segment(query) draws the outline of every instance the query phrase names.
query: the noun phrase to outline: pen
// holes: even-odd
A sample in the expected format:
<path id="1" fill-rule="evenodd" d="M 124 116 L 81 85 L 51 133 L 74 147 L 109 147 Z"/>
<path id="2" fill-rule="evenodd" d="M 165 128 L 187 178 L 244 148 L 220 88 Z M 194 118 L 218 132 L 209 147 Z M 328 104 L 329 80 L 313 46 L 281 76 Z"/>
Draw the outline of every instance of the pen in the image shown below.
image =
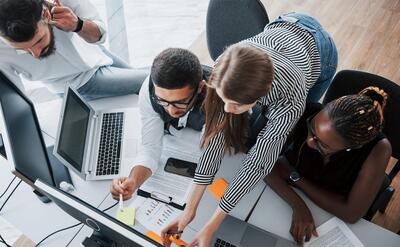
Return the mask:
<path id="1" fill-rule="evenodd" d="M 182 234 L 183 233 L 182 229 L 181 231 L 176 231 L 171 230 L 167 231 L 167 234 L 170 235 L 178 234 Z"/>
<path id="2" fill-rule="evenodd" d="M 119 195 L 119 211 L 123 211 L 123 197 L 121 193 Z M 122 185 L 120 181 L 119 184 L 120 187 Z"/>

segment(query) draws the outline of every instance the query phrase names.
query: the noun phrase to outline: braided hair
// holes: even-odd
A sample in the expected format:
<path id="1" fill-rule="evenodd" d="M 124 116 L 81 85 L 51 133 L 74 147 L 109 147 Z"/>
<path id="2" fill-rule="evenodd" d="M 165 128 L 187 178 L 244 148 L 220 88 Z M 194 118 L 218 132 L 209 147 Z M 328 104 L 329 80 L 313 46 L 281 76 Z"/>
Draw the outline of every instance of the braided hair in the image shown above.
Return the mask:
<path id="1" fill-rule="evenodd" d="M 328 114 L 330 119 L 333 123 L 337 132 L 347 141 L 350 146 L 361 146 L 375 139 L 382 130 L 384 121 L 384 116 L 383 112 L 387 101 L 387 93 L 377 87 L 367 87 L 357 94 L 355 95 L 351 95 L 343 96 L 327 104 L 325 108 Z"/>

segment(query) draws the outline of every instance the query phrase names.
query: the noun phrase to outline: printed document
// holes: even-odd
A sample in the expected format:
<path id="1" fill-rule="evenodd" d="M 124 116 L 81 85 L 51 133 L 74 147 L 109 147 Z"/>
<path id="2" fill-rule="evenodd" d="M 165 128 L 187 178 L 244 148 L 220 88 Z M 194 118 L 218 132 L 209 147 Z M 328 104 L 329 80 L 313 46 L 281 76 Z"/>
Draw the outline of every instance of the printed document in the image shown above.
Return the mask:
<path id="1" fill-rule="evenodd" d="M 132 203 L 129 207 L 136 208 L 136 220 L 148 230 L 152 231 L 157 234 L 160 235 L 162 229 L 164 228 L 179 216 L 182 211 L 164 203 L 159 202 L 154 200 L 150 198 L 136 197 Z"/>
<path id="2" fill-rule="evenodd" d="M 191 162 L 197 163 L 201 154 L 200 145 L 200 132 L 186 128 L 179 131 L 171 131 L 172 135 L 166 135 L 163 139 L 163 149 L 158 170 L 139 188 L 142 190 L 158 196 L 156 197 L 165 198 L 172 197 L 172 202 L 173 202 L 182 206 L 186 203 L 187 197 L 189 196 L 192 183 L 192 179 L 164 171 L 165 164 L 168 158 L 175 158 Z"/>
<path id="3" fill-rule="evenodd" d="M 317 233 L 318 231 L 319 237 L 317 238 L 313 238 L 302 246 L 306 247 L 334 247 L 338 246 L 343 247 L 365 247 L 361 242 L 350 229 L 345 223 L 336 217 L 332 218 L 317 228 Z"/>

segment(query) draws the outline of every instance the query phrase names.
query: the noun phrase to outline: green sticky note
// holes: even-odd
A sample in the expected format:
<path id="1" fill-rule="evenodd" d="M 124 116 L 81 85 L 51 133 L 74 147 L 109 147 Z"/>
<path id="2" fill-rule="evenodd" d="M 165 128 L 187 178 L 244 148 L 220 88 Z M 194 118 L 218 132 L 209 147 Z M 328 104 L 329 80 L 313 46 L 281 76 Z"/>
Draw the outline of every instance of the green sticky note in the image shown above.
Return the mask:
<path id="1" fill-rule="evenodd" d="M 134 226 L 135 214 L 135 208 L 124 208 L 121 210 L 117 210 L 117 213 L 116 218 L 120 221 L 127 225 L 132 226 Z"/>

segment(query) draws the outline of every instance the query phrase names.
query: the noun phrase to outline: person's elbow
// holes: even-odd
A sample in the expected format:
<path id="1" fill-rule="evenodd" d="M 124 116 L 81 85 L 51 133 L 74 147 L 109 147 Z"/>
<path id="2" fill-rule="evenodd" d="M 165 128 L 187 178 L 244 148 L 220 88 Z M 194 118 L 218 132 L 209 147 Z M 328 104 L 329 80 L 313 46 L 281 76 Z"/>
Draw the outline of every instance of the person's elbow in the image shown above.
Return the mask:
<path id="1" fill-rule="evenodd" d="M 345 210 L 345 212 L 341 215 L 335 215 L 343 221 L 350 224 L 353 224 L 357 222 L 366 214 L 368 209 L 365 209 L 357 208 L 352 210 L 350 209 Z"/>
<path id="2" fill-rule="evenodd" d="M 359 221 L 362 217 L 363 216 L 357 215 L 346 215 L 346 216 L 341 218 L 341 221 L 342 219 L 345 223 L 354 224 Z"/>

